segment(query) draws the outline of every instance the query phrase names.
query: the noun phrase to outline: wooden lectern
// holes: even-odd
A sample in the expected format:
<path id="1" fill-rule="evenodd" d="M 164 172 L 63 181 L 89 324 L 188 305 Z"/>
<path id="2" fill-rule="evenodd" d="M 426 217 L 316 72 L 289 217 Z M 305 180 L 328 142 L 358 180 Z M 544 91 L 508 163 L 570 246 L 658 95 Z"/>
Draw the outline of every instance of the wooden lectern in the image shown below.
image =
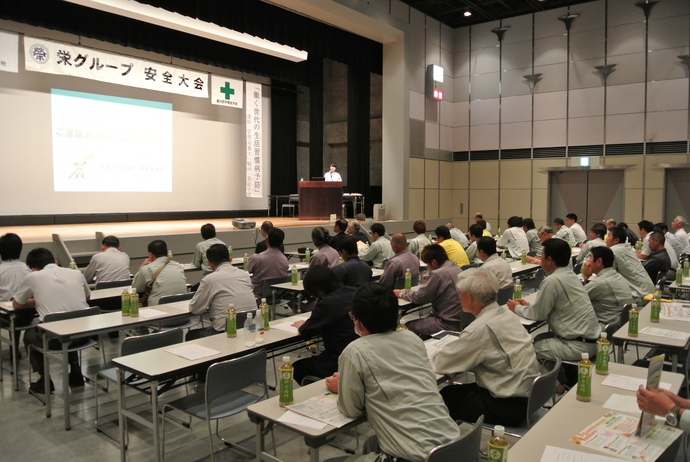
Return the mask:
<path id="1" fill-rule="evenodd" d="M 331 213 L 339 217 L 342 213 L 342 182 L 310 181 L 300 181 L 298 190 L 299 196 L 299 220 L 309 220 L 330 219 Z"/>

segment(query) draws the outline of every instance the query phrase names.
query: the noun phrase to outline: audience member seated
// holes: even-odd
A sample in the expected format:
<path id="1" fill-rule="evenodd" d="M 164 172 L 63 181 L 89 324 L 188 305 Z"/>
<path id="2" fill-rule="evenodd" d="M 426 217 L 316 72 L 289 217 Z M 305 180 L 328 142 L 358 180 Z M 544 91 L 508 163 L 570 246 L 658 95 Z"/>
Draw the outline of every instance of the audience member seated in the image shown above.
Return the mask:
<path id="1" fill-rule="evenodd" d="M 368 264 L 360 260 L 358 256 L 358 247 L 356 242 L 352 237 L 348 236 L 348 238 L 340 241 L 340 256 L 344 262 L 334 267 L 333 271 L 339 281 L 346 286 L 357 287 L 371 282 L 372 274 L 372 269 Z"/>
<path id="2" fill-rule="evenodd" d="M 541 242 L 537 234 L 535 227 L 534 221 L 530 218 L 524 218 L 523 220 L 522 227 L 528 241 L 529 247 L 529 252 L 541 252 Z"/>
<path id="3" fill-rule="evenodd" d="M 648 258 L 651 253 L 651 250 L 649 246 L 649 234 L 653 232 L 654 228 L 652 222 L 647 220 L 643 220 L 638 223 L 639 232 L 639 236 L 643 241 L 642 250 L 636 250 L 636 254 L 639 259 L 644 260 Z"/>
<path id="4" fill-rule="evenodd" d="M 690 255 L 690 242 L 688 238 L 688 235 L 684 228 L 687 224 L 687 220 L 682 216 L 678 216 L 672 221 L 671 225 L 675 235 L 684 247 L 684 253 Z"/>
<path id="5" fill-rule="evenodd" d="M 621 227 L 613 227 L 608 229 L 607 235 L 606 244 L 614 253 L 614 262 L 613 267 L 627 282 L 633 295 L 638 303 L 648 294 L 653 292 L 654 285 L 647 274 L 641 262 L 637 257 L 630 245 L 626 244 L 627 232 Z"/>
<path id="6" fill-rule="evenodd" d="M 335 222 L 334 227 L 334 234 L 331 238 L 330 243 L 331 247 L 337 251 L 339 242 L 347 236 L 346 231 L 348 227 L 347 221 L 343 219 L 340 219 Z"/>
<path id="7" fill-rule="evenodd" d="M 418 258 L 408 250 L 408 246 L 407 241 L 404 235 L 400 233 L 396 233 L 391 238 L 391 247 L 394 254 L 389 260 L 385 268 L 383 273 L 380 277 L 378 283 L 382 284 L 390 289 L 394 289 L 395 283 L 397 278 L 404 278 L 407 269 L 409 269 L 413 278 L 418 279 L 420 274 L 419 269 L 420 263 Z"/>
<path id="8" fill-rule="evenodd" d="M 585 285 L 585 289 L 589 297 L 596 315 L 602 327 L 614 321 L 621 312 L 624 304 L 633 302 L 631 291 L 627 282 L 613 267 L 615 257 L 612 250 L 605 246 L 597 246 L 590 250 L 590 257 L 582 265 L 582 275 Z M 590 277 L 596 275 L 595 279 Z"/>
<path id="9" fill-rule="evenodd" d="M 413 225 L 413 229 L 415 237 L 409 241 L 408 246 L 410 252 L 419 257 L 421 256 L 421 252 L 424 247 L 430 243 L 429 239 L 425 235 L 427 229 L 425 222 L 421 220 L 416 220 Z"/>
<path id="10" fill-rule="evenodd" d="M 268 233 L 274 228 L 272 221 L 264 221 L 260 228 L 260 232 L 264 240 L 257 243 L 255 250 L 255 254 L 261 253 L 267 249 L 267 239 Z M 284 247 L 282 244 L 279 248 L 280 252 L 284 254 Z"/>
<path id="11" fill-rule="evenodd" d="M 548 275 L 540 285 L 535 302 L 531 305 L 523 299 L 509 300 L 507 304 L 510 310 L 527 319 L 538 321 L 547 320 L 551 332 L 536 335 L 534 345 L 538 359 L 557 359 L 573 361 L 580 361 L 582 352 L 594 357 L 596 353 L 596 342 L 600 336 L 601 329 L 589 298 L 577 276 L 567 267 L 571 252 L 569 245 L 561 239 L 549 239 L 543 243 L 543 254 L 541 266 Z"/>
<path id="12" fill-rule="evenodd" d="M 185 337 L 187 341 L 226 332 L 226 313 L 231 303 L 238 312 L 249 311 L 256 309 L 256 302 L 250 277 L 248 273 L 232 265 L 230 260 L 228 248 L 223 244 L 213 244 L 207 251 L 207 260 L 213 272 L 203 278 L 189 305 L 189 310 L 192 314 L 201 315 L 208 311 L 213 325 L 189 331 Z"/>
<path id="13" fill-rule="evenodd" d="M 438 390 L 435 375 L 431 368 L 423 342 L 408 330 L 396 330 L 398 322 L 398 305 L 392 291 L 378 284 L 370 284 L 359 287 L 352 301 L 352 314 L 356 333 L 361 336 L 346 347 L 339 359 L 339 373 L 326 379 L 326 385 L 329 391 L 338 393 L 338 409 L 349 418 L 358 418 L 365 415 L 375 434 L 364 443 L 364 456 L 355 456 L 359 460 L 389 460 L 423 461 L 430 451 L 437 446 L 456 440 L 460 436 L 458 426 L 449 415 Z M 346 460 L 348 456 L 331 460 Z"/>
<path id="14" fill-rule="evenodd" d="M 31 271 L 27 265 L 19 260 L 21 253 L 23 244 L 21 238 L 16 234 L 12 233 L 8 233 L 0 237 L 0 256 L 2 259 L 0 266 L 0 301 L 11 301 L 23 280 Z M 29 325 L 35 316 L 33 310 L 21 310 L 15 313 L 15 326 L 19 327 Z M 20 358 L 21 354 L 19 347 L 20 336 L 21 332 L 16 332 L 14 338 L 14 347 L 17 353 L 17 357 Z M 0 321 L 3 325 L 10 326 L 10 321 L 9 316 L 0 315 Z"/>
<path id="15" fill-rule="evenodd" d="M 132 286 L 140 296 L 145 293 L 147 285 L 154 280 L 148 300 L 148 306 L 157 305 L 161 297 L 167 295 L 173 295 L 187 292 L 186 281 L 183 268 L 181 264 L 173 260 L 168 260 L 167 255 L 168 250 L 166 242 L 162 240 L 154 240 L 148 246 L 148 257 L 142 263 L 132 282 Z"/>
<path id="16" fill-rule="evenodd" d="M 578 216 L 574 213 L 570 213 L 566 215 L 566 224 L 570 230 L 574 237 L 576 246 L 583 243 L 588 239 L 582 227 L 578 222 Z"/>
<path id="17" fill-rule="evenodd" d="M 482 269 L 490 272 L 497 278 L 499 285 L 499 289 L 511 285 L 512 285 L 512 269 L 509 263 L 500 257 L 496 249 L 496 242 L 493 238 L 483 237 L 477 241 L 477 252 L 478 256 L 483 262 Z"/>
<path id="18" fill-rule="evenodd" d="M 618 226 L 624 229 L 626 233 L 626 241 L 621 242 L 626 243 L 633 247 L 635 247 L 637 242 L 640 238 L 630 229 L 629 228 L 625 222 L 622 222 L 617 225 Z M 606 229 L 610 229 L 610 226 L 609 228 Z"/>
<path id="19" fill-rule="evenodd" d="M 342 285 L 337 279 L 333 271 L 325 266 L 317 266 L 308 269 L 303 280 L 305 293 L 318 299 L 308 320 L 297 321 L 291 325 L 298 328 L 300 336 L 306 340 L 314 337 L 321 336 L 323 340 L 324 351 L 318 355 L 299 360 L 294 363 L 294 379 L 299 385 L 306 376 L 326 378 L 338 371 L 338 358 L 346 346 L 357 338 L 352 320 L 349 315 L 352 309 L 351 302 L 357 288 Z"/>
<path id="20" fill-rule="evenodd" d="M 27 256 L 27 265 L 32 271 L 21 282 L 14 296 L 13 307 L 19 309 L 35 307 L 41 322 L 48 313 L 82 310 L 88 308 L 88 301 L 90 297 L 90 291 L 87 283 L 81 271 L 59 267 L 52 253 L 47 249 L 38 247 L 30 251 Z M 45 394 L 43 354 L 32 348 L 30 355 L 30 363 L 33 371 L 39 374 L 38 380 L 30 384 L 29 391 Z M 68 354 L 68 362 L 70 367 L 69 384 L 71 388 L 83 386 L 84 380 L 79 364 L 78 352 Z M 27 347 L 31 345 L 43 347 L 43 337 L 36 326 L 25 331 L 24 342 Z M 58 339 L 52 339 L 47 346 L 51 349 L 58 349 L 63 345 Z M 77 346 L 89 341 L 87 337 L 70 342 L 70 346 Z M 54 391 L 53 381 L 49 379 L 50 393 Z"/>
<path id="21" fill-rule="evenodd" d="M 684 253 L 684 249 L 683 245 L 680 241 L 674 234 L 669 232 L 668 227 L 665 223 L 661 222 L 654 225 L 654 231 L 658 231 L 662 233 L 665 239 L 664 247 L 666 248 L 671 262 L 671 269 L 674 270 L 679 267 L 679 261 L 680 255 Z"/>
<path id="22" fill-rule="evenodd" d="M 543 226 L 538 229 L 537 234 L 539 240 L 542 245 L 537 253 L 535 257 L 526 257 L 527 263 L 541 264 L 541 259 L 543 244 L 546 241 L 550 239 L 561 239 L 555 236 L 554 229 L 548 226 Z"/>
<path id="23" fill-rule="evenodd" d="M 457 287 L 464 312 L 473 314 L 476 318 L 474 322 L 462 331 L 458 337 L 447 336 L 439 341 L 430 352 L 430 361 L 437 374 L 454 375 L 460 372 L 474 372 L 476 383 L 446 386 L 440 391 L 453 419 L 474 422 L 481 414 L 490 425 L 519 426 L 525 418 L 531 386 L 535 376 L 539 375 L 539 366 L 530 336 L 520 323 L 519 318 L 496 302 L 499 285 L 493 274 L 483 269 L 468 269 L 458 277 Z"/>
<path id="24" fill-rule="evenodd" d="M 436 239 L 436 243 L 442 246 L 447 253 L 449 260 L 455 262 L 457 266 L 469 265 L 469 260 L 465 251 L 462 246 L 451 238 L 449 229 L 444 224 L 435 228 Z"/>
<path id="25" fill-rule="evenodd" d="M 333 268 L 339 264 L 339 255 L 338 251 L 329 245 L 331 238 L 328 231 L 324 228 L 319 226 L 313 229 L 311 235 L 312 241 L 317 250 L 317 251 L 312 254 L 309 264 L 310 268 L 314 266 L 325 266 L 329 268 Z"/>
<path id="26" fill-rule="evenodd" d="M 660 231 L 654 231 L 647 236 L 648 237 L 650 253 L 646 260 L 642 261 L 643 266 L 653 284 L 657 283 L 659 276 L 665 276 L 671 268 L 671 262 L 666 248 L 665 247 L 665 237 Z"/>
<path id="27" fill-rule="evenodd" d="M 445 225 L 450 231 L 451 238 L 460 244 L 465 249 L 469 244 L 468 238 L 462 231 L 457 228 L 450 222 Z"/>
<path id="28" fill-rule="evenodd" d="M 517 216 L 513 216 L 508 219 L 508 227 L 499 239 L 496 246 L 508 250 L 510 256 L 514 259 L 520 259 L 524 250 L 525 253 L 529 252 L 529 243 L 523 229 L 521 228 L 523 219 Z"/>
<path id="29" fill-rule="evenodd" d="M 460 331 L 474 319 L 470 313 L 463 313 L 455 285 L 458 275 L 463 271 L 449 260 L 444 249 L 439 244 L 429 244 L 422 251 L 422 259 L 428 266 L 430 273 L 427 283 L 422 285 L 413 291 L 403 290 L 395 290 L 394 294 L 398 297 L 419 305 L 431 303 L 432 307 L 431 313 L 427 317 L 410 321 L 405 324 L 409 330 L 420 336 L 429 336 L 442 330 Z"/>
<path id="30" fill-rule="evenodd" d="M 252 284 L 255 297 L 260 301 L 263 291 L 263 284 L 265 280 L 280 278 L 288 276 L 288 264 L 287 259 L 283 253 L 279 250 L 283 243 L 285 234 L 281 229 L 274 227 L 269 232 L 267 236 L 267 250 L 259 254 L 252 255 L 248 264 L 248 271 L 251 275 Z"/>
<path id="31" fill-rule="evenodd" d="M 576 259 L 576 263 L 581 263 L 590 257 L 590 251 L 596 247 L 605 247 L 606 245 L 605 239 L 606 239 L 607 230 L 604 224 L 600 223 L 596 223 L 590 228 L 589 239 L 585 244 L 581 245 L 581 250 Z"/>
<path id="32" fill-rule="evenodd" d="M 385 238 L 385 228 L 383 224 L 375 223 L 371 227 L 371 235 L 373 240 L 368 249 L 360 253 L 360 258 L 362 261 L 369 262 L 375 268 L 381 268 L 384 260 L 392 257 L 393 253 L 390 242 L 389 240 Z"/>
<path id="33" fill-rule="evenodd" d="M 370 245 L 370 240 L 367 234 L 361 231 L 361 226 L 358 221 L 353 219 L 349 221 L 347 229 L 346 234 L 354 238 L 358 242 L 362 242 L 363 244 Z"/>
<path id="34" fill-rule="evenodd" d="M 553 223 L 557 238 L 564 240 L 569 244 L 572 249 L 576 244 L 575 238 L 573 234 L 561 218 L 556 218 Z"/>
<path id="35" fill-rule="evenodd" d="M 466 254 L 471 265 L 472 264 L 481 264 L 482 260 L 477 256 L 477 240 L 483 236 L 484 229 L 478 224 L 472 224 L 469 229 L 469 244 L 466 250 Z"/>
<path id="36" fill-rule="evenodd" d="M 482 227 L 483 231 L 482 236 L 493 237 L 490 230 L 487 228 L 488 224 L 485 220 L 481 219 L 480 219 L 476 221 L 476 224 L 480 225 Z"/>
<path id="37" fill-rule="evenodd" d="M 128 280 L 130 279 L 130 257 L 125 253 L 120 250 L 120 243 L 117 237 L 111 235 L 103 238 L 101 248 L 101 253 L 93 255 L 88 266 L 84 272 L 84 276 L 87 282 L 106 282 Z"/>
<path id="38" fill-rule="evenodd" d="M 221 244 L 225 245 L 225 243 L 216 237 L 216 230 L 214 224 L 208 223 L 201 227 L 201 235 L 204 241 L 198 242 L 196 246 L 192 263 L 197 268 L 201 268 L 204 276 L 212 272 L 212 270 L 206 258 L 206 252 L 211 245 L 217 244 Z"/>
<path id="39" fill-rule="evenodd" d="M 489 236 L 491 236 L 492 228 L 490 224 L 486 222 L 483 218 L 483 214 L 481 213 L 475 213 L 474 217 L 475 223 L 482 225 L 485 230 L 489 233 Z"/>

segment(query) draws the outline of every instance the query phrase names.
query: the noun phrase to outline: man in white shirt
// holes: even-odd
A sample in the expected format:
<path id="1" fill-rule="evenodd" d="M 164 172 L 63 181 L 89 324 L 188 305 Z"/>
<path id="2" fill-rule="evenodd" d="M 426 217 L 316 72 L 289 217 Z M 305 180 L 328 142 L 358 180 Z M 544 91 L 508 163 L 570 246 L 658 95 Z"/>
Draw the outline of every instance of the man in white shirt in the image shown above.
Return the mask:
<path id="1" fill-rule="evenodd" d="M 643 239 L 643 243 L 642 250 L 636 250 L 635 252 L 637 256 L 640 260 L 644 260 L 648 258 L 652 251 L 649 246 L 649 234 L 654 231 L 654 226 L 652 222 L 647 220 L 643 220 L 638 223 L 639 235 L 640 238 Z"/>
<path id="2" fill-rule="evenodd" d="M 223 244 L 213 244 L 207 251 L 207 260 L 213 271 L 201 280 L 199 287 L 189 304 L 189 311 L 197 316 L 209 311 L 212 326 L 188 331 L 186 337 L 187 341 L 220 333 L 226 331 L 226 313 L 231 303 L 238 312 L 256 310 L 256 302 L 253 292 L 253 287 L 249 273 L 233 266 L 230 261 L 228 248 Z"/>
<path id="3" fill-rule="evenodd" d="M 216 230 L 214 224 L 208 223 L 201 227 L 201 235 L 204 241 L 198 242 L 196 246 L 192 263 L 197 268 L 201 268 L 204 276 L 212 272 L 213 271 L 208 263 L 206 256 L 206 252 L 213 244 L 221 244 L 225 245 L 225 243 L 216 237 Z"/>
<path id="4" fill-rule="evenodd" d="M 685 218 L 681 216 L 678 216 L 672 221 L 671 226 L 675 235 L 684 247 L 684 251 L 686 254 L 690 254 L 690 243 L 688 239 L 688 235 L 684 228 L 686 226 L 687 222 Z"/>
<path id="5" fill-rule="evenodd" d="M 516 216 L 512 216 L 507 221 L 509 228 L 504 232 L 497 243 L 497 247 L 503 248 L 507 248 L 510 253 L 510 256 L 515 259 L 520 259 L 523 251 L 526 253 L 530 250 L 528 241 L 525 233 L 522 227 L 522 217 Z"/>
<path id="6" fill-rule="evenodd" d="M 324 174 L 324 177 L 325 181 L 342 181 L 341 175 L 337 172 L 336 171 L 337 166 L 333 162 L 330 166 L 329 171 Z"/>
<path id="7" fill-rule="evenodd" d="M 660 231 L 664 235 L 665 241 L 665 246 L 672 264 L 671 268 L 675 270 L 679 265 L 680 255 L 684 253 L 685 250 L 683 244 L 673 233 L 670 233 L 666 223 L 661 222 L 655 224 L 654 227 L 655 231 Z"/>
<path id="8" fill-rule="evenodd" d="M 575 239 L 575 245 L 583 243 L 588 239 L 584 231 L 578 222 L 577 214 L 572 213 L 566 214 L 566 223 L 568 227 L 572 233 Z"/>
<path id="9" fill-rule="evenodd" d="M 458 337 L 446 336 L 430 349 L 429 355 L 432 366 L 437 374 L 449 375 L 469 371 L 474 373 L 477 379 L 474 384 L 453 385 L 442 388 L 441 393 L 453 419 L 471 422 L 483 414 L 487 423 L 505 425 L 519 425 L 524 419 L 527 408 L 529 395 L 534 376 L 539 375 L 539 367 L 530 336 L 521 325 L 518 317 L 495 302 L 499 286 L 492 274 L 483 269 L 468 269 L 459 275 L 457 285 L 463 311 L 477 316 L 475 321 L 464 329 Z"/>
<path id="10" fill-rule="evenodd" d="M 158 305 L 160 298 L 165 295 L 175 295 L 187 292 L 186 281 L 183 268 L 181 264 L 173 260 L 169 261 L 167 257 L 168 250 L 166 242 L 162 240 L 154 240 L 148 246 L 148 258 L 143 261 L 132 282 L 132 287 L 141 295 L 145 292 L 147 284 L 152 281 L 154 276 L 158 273 L 154 282 L 152 288 L 148 301 L 148 306 Z"/>
<path id="11" fill-rule="evenodd" d="M 371 227 L 372 242 L 368 249 L 360 253 L 359 257 L 362 261 L 369 262 L 375 268 L 381 268 L 384 260 L 393 256 L 391 245 L 389 240 L 385 238 L 385 226 L 379 223 L 374 223 Z"/>
<path id="12" fill-rule="evenodd" d="M 73 311 L 87 309 L 90 296 L 88 285 L 81 271 L 58 267 L 53 254 L 46 248 L 34 248 L 27 256 L 27 266 L 33 271 L 24 278 L 14 296 L 13 307 L 19 309 L 36 307 L 41 322 L 47 314 L 66 311 Z M 43 354 L 32 349 L 30 356 L 30 361 L 33 371 L 39 374 L 39 380 L 30 385 L 30 391 L 37 393 L 45 393 L 43 372 Z M 69 383 L 70 388 L 83 386 L 84 381 L 79 364 L 78 353 L 69 353 L 68 360 L 70 366 Z M 35 326 L 25 332 L 24 341 L 25 345 L 43 346 L 43 339 L 41 334 Z M 62 345 L 59 340 L 54 339 L 49 342 L 49 349 L 59 349 Z M 69 345 L 74 346 L 88 342 L 87 338 L 74 341 Z M 50 392 L 54 391 L 53 382 L 49 380 L 50 386 Z"/>
<path id="13" fill-rule="evenodd" d="M 451 238 L 463 246 L 465 249 L 469 244 L 467 236 L 460 230 L 453 225 L 450 221 L 446 226 L 449 230 L 451 235 Z"/>
<path id="14" fill-rule="evenodd" d="M 553 223 L 557 238 L 564 240 L 569 244 L 571 248 L 575 245 L 575 238 L 573 234 L 570 229 L 566 226 L 564 221 L 560 218 L 556 218 Z"/>
<path id="15" fill-rule="evenodd" d="M 19 260 L 23 244 L 20 237 L 16 234 L 12 233 L 8 233 L 0 237 L 0 255 L 2 259 L 2 264 L 0 264 L 0 301 L 10 301 L 14 296 L 22 281 L 31 271 L 28 266 Z M 14 323 L 15 327 L 25 326 L 30 324 L 35 314 L 33 310 L 23 310 L 15 313 Z M 18 359 L 22 357 L 19 349 L 20 331 L 14 332 L 14 346 Z M 10 327 L 10 318 L 7 316 L 0 316 L 0 321 L 3 326 Z"/>
<path id="16" fill-rule="evenodd" d="M 512 270 L 509 263 L 498 255 L 496 248 L 496 243 L 494 239 L 489 237 L 482 237 L 477 240 L 477 255 L 483 262 L 482 269 L 491 273 L 495 276 L 499 284 L 499 288 L 502 288 L 512 284 Z"/>
<path id="17" fill-rule="evenodd" d="M 105 237 L 102 241 L 101 252 L 92 256 L 91 260 L 84 272 L 84 276 L 88 282 L 105 282 L 126 280 L 130 279 L 130 257 L 125 253 L 120 251 L 120 243 L 117 237 L 111 235 Z"/>

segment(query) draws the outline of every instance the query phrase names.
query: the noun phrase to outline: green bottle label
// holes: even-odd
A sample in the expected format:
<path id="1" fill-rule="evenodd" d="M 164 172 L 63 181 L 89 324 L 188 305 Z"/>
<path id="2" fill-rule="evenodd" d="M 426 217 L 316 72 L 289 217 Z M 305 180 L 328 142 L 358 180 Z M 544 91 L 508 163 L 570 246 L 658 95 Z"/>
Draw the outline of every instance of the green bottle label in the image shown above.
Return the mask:
<path id="1" fill-rule="evenodd" d="M 650 313 L 650 321 L 653 322 L 660 322 L 661 301 L 657 299 L 653 299 L 652 301 Z"/>
<path id="2" fill-rule="evenodd" d="M 599 372 L 608 372 L 609 368 L 609 357 L 610 345 L 609 343 L 597 342 L 596 371 Z"/>
<path id="3" fill-rule="evenodd" d="M 521 299 L 522 295 L 522 286 L 520 285 L 516 285 L 515 287 L 514 285 L 514 290 L 513 299 L 516 300 Z"/>
<path id="4" fill-rule="evenodd" d="M 226 333 L 228 338 L 233 338 L 237 336 L 237 327 L 236 312 L 232 311 L 228 311 L 226 317 Z"/>
<path id="5" fill-rule="evenodd" d="M 579 371 L 578 375 L 577 392 L 577 396 L 587 398 L 591 397 L 591 365 L 579 365 L 578 369 Z"/>
<path id="6" fill-rule="evenodd" d="M 631 335 L 637 335 L 638 333 L 638 320 L 639 312 L 633 312 L 635 313 L 630 313 L 628 334 Z"/>
<path id="7" fill-rule="evenodd" d="M 497 446 L 489 445 L 488 455 L 487 462 L 507 462 L 507 447 L 501 446 Z"/>
<path id="8" fill-rule="evenodd" d="M 137 293 L 135 292 L 130 295 L 130 301 L 129 312 L 130 316 L 135 317 L 139 315 L 139 298 Z"/>
<path id="9" fill-rule="evenodd" d="M 294 401 L 293 394 L 293 369 L 286 370 L 280 369 L 280 383 L 279 398 L 279 402 L 283 404 L 290 404 Z"/>
<path id="10" fill-rule="evenodd" d="M 675 281 L 677 285 L 681 285 L 682 284 L 683 274 L 683 269 L 679 268 L 676 271 L 676 279 Z"/>
<path id="11" fill-rule="evenodd" d="M 129 316 L 130 314 L 130 294 L 128 293 L 123 293 L 121 297 L 121 311 L 123 316 Z"/>

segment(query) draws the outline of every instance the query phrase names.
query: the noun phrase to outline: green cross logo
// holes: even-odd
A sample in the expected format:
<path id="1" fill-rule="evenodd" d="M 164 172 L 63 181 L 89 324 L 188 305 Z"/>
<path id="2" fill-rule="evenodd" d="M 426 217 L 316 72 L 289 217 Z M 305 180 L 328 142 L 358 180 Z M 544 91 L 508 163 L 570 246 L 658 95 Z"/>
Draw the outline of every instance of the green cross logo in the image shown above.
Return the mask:
<path id="1" fill-rule="evenodd" d="M 220 87 L 220 91 L 225 95 L 225 99 L 228 100 L 230 99 L 230 95 L 234 95 L 235 93 L 234 89 L 230 88 L 230 86 L 229 82 L 225 82 L 224 86 Z"/>

